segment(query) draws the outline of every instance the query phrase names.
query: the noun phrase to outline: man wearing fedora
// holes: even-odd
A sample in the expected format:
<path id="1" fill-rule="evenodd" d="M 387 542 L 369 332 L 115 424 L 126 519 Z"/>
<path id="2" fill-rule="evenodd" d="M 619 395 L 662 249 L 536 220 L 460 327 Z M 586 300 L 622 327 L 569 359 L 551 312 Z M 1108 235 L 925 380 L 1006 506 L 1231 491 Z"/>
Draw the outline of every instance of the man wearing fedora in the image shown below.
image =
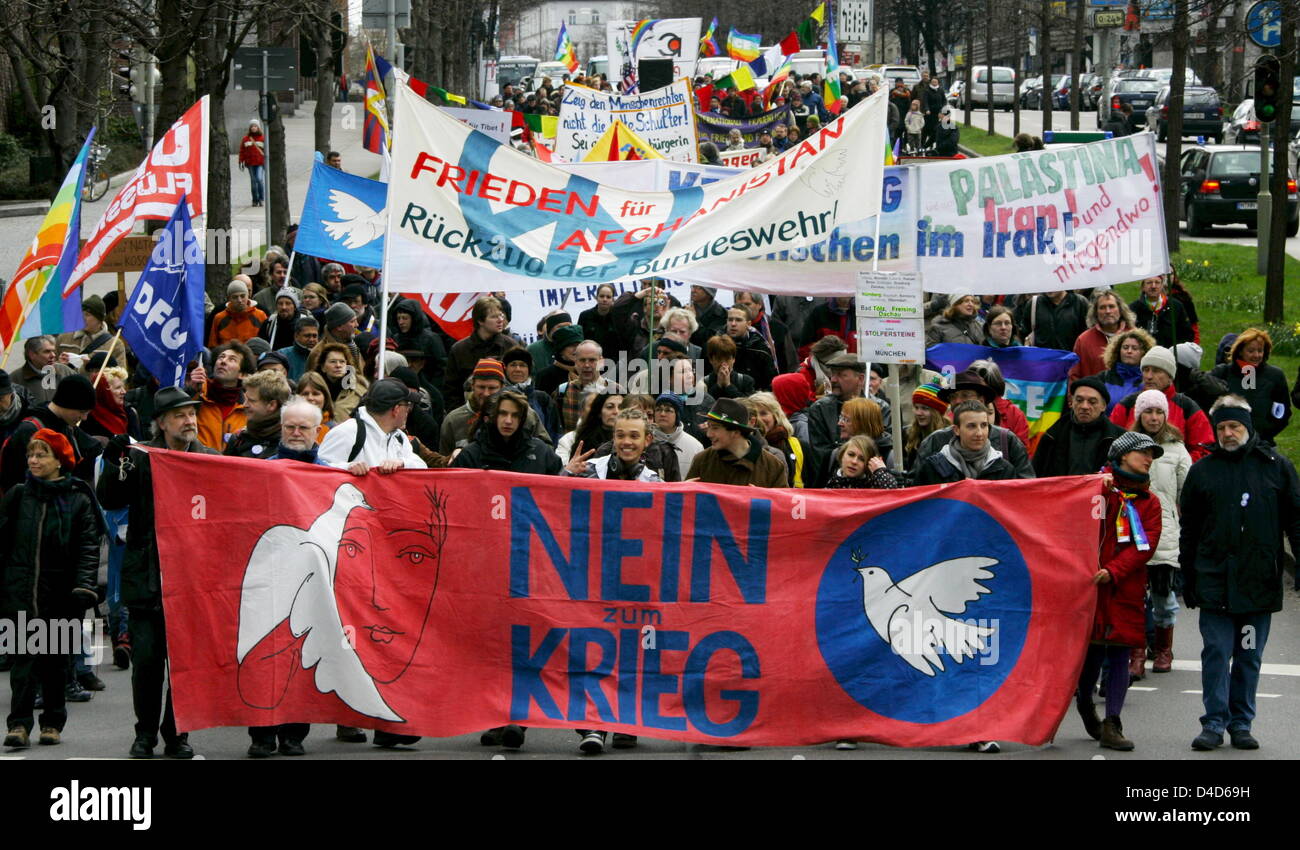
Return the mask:
<path id="1" fill-rule="evenodd" d="M 717 400 L 705 418 L 706 430 L 711 446 L 698 454 L 692 462 L 686 479 L 715 484 L 750 485 L 765 487 L 788 487 L 786 466 L 763 448 L 764 444 L 750 425 L 748 411 L 739 400 L 723 398 Z"/>
<path id="2" fill-rule="evenodd" d="M 151 759 L 161 731 L 167 757 L 187 760 L 195 755 L 186 734 L 176 731 L 170 687 L 163 701 L 167 655 L 159 562 L 155 535 L 152 479 L 149 453 L 131 448 L 129 436 L 121 435 L 111 438 L 104 451 L 104 467 L 96 489 L 102 506 L 108 510 L 129 508 L 127 539 L 121 574 L 121 600 L 128 608 L 133 653 L 132 666 L 133 703 L 136 717 L 135 738 L 129 753 L 131 758 Z M 197 409 L 202 401 L 175 387 L 163 387 L 153 397 L 155 437 L 144 445 L 152 449 L 218 455 L 216 451 L 199 443 Z"/>

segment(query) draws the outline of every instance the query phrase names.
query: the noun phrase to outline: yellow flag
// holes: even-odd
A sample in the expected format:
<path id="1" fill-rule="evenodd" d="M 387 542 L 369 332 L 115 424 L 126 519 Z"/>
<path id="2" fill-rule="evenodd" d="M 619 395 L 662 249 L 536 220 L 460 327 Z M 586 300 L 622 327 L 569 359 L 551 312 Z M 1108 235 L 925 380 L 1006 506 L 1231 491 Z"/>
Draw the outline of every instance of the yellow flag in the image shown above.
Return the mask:
<path id="1" fill-rule="evenodd" d="M 582 161 L 589 162 L 621 161 L 645 159 L 662 159 L 663 157 L 621 121 L 616 119 L 600 138 Z"/>

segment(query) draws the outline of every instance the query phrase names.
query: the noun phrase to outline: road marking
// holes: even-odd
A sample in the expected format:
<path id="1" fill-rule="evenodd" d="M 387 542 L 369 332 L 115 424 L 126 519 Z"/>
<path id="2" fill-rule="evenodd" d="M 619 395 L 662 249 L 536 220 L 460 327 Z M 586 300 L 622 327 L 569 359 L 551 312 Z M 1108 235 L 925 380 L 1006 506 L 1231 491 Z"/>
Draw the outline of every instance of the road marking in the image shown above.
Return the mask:
<path id="1" fill-rule="evenodd" d="M 1159 689 L 1155 687 L 1131 686 L 1127 689 L 1130 691 L 1153 692 Z"/>
<path id="2" fill-rule="evenodd" d="M 1266 664 L 1261 665 L 1261 674 L 1266 675 L 1274 675 L 1300 677 L 1300 665 L 1288 664 Z M 1194 672 L 1201 672 L 1201 666 L 1199 661 L 1176 661 L 1173 662 L 1173 669 Z"/>
<path id="3" fill-rule="evenodd" d="M 1256 698 L 1280 698 L 1282 694 L 1261 693 L 1257 693 Z M 1184 690 L 1180 693 L 1187 694 L 1194 694 L 1198 695 L 1202 694 L 1202 690 Z"/>
<path id="4" fill-rule="evenodd" d="M 1200 690 L 1184 690 L 1180 693 L 1187 694 L 1194 694 L 1199 695 L 1203 692 Z"/>

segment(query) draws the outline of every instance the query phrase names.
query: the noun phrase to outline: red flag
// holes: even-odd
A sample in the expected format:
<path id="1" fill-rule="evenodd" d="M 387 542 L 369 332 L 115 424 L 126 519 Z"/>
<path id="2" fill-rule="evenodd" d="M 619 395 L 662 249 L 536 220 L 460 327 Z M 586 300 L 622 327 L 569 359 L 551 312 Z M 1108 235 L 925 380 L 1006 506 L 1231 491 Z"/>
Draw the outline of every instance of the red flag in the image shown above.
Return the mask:
<path id="1" fill-rule="evenodd" d="M 426 315 L 454 339 L 463 339 L 473 332 L 472 310 L 476 301 L 486 293 L 475 292 L 452 294 L 403 293 L 401 297 L 412 299 L 420 303 Z"/>
<path id="2" fill-rule="evenodd" d="M 302 464 L 160 451 L 151 453 L 157 534 L 178 729 L 305 722 L 333 723 L 441 738 L 509 723 L 556 728 L 599 728 L 674 740 L 742 745 L 801 745 L 852 737 L 901 746 L 953 746 L 984 739 L 1040 744 L 1052 739 L 1073 698 L 1092 627 L 1100 525 L 1091 508 L 1101 489 L 1098 476 L 843 492 L 592 480 L 452 469 L 353 477 L 344 471 Z"/>
<path id="3" fill-rule="evenodd" d="M 800 47 L 798 35 L 792 30 L 779 44 L 784 55 L 788 56 L 799 51 Z"/>
<path id="4" fill-rule="evenodd" d="M 699 111 L 708 112 L 711 100 L 714 95 L 714 86 L 710 83 L 695 90 L 695 93 L 699 107 Z"/>

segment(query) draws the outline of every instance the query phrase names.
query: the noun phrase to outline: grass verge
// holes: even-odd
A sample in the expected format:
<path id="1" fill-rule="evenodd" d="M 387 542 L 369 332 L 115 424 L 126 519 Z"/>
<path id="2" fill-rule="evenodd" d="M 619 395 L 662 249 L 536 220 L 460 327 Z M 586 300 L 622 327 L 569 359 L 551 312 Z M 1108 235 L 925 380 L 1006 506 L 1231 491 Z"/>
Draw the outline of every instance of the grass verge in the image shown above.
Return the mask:
<path id="1" fill-rule="evenodd" d="M 984 129 L 974 126 L 968 128 L 960 124 L 960 145 L 972 150 L 980 156 L 995 156 L 1013 152 L 1013 139 L 997 134 L 990 134 Z"/>

